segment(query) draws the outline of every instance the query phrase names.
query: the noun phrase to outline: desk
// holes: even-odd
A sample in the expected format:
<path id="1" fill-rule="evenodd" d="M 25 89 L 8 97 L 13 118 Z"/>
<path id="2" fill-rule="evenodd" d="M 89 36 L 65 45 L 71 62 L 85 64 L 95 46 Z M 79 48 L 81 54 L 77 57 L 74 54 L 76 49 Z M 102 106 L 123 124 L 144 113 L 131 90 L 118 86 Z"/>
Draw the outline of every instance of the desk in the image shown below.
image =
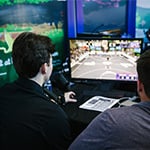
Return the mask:
<path id="1" fill-rule="evenodd" d="M 87 110 L 79 108 L 80 105 L 90 98 L 90 96 L 86 96 L 82 95 L 84 96 L 80 96 L 80 99 L 78 99 L 77 103 L 68 103 L 67 105 L 63 106 L 63 108 L 71 120 L 82 123 L 82 124 L 86 124 L 85 125 L 90 123 L 92 119 L 96 117 L 100 112 L 96 111 Z"/>
<path id="2" fill-rule="evenodd" d="M 73 132 L 75 138 L 94 118 L 101 112 L 96 111 L 86 110 L 78 107 L 90 98 L 96 95 L 106 96 L 109 97 L 120 98 L 126 96 L 132 96 L 136 95 L 136 89 L 135 92 L 132 92 L 116 89 L 111 86 L 106 88 L 101 88 L 105 85 L 100 86 L 102 85 L 96 84 L 84 84 L 78 83 L 71 87 L 71 90 L 75 92 L 76 93 L 78 102 L 76 103 L 69 103 L 62 107 L 67 114 L 71 122 L 71 125 Z"/>
<path id="3" fill-rule="evenodd" d="M 109 88 L 104 88 L 103 89 L 104 85 L 102 85 L 102 88 L 100 84 L 84 84 L 79 83 L 77 84 L 76 84 L 70 89 L 76 93 L 78 102 L 76 103 L 69 103 L 63 107 L 66 112 L 71 120 L 77 121 L 85 124 L 89 124 L 93 118 L 95 118 L 100 112 L 88 110 L 85 110 L 78 107 L 90 98 L 96 95 L 98 95 L 115 98 L 127 97 L 131 97 L 135 95 L 136 95 L 136 89 L 135 92 L 132 92 L 116 89 L 110 86 Z"/>

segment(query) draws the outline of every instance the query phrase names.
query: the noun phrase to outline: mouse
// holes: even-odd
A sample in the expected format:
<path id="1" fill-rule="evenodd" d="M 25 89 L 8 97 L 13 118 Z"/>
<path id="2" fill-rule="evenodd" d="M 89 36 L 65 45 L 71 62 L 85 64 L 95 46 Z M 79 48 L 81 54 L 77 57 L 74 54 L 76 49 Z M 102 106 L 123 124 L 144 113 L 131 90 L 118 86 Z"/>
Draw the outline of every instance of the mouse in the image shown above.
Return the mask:
<path id="1" fill-rule="evenodd" d="M 69 96 L 72 101 L 77 102 L 78 100 L 77 95 L 75 93 L 71 93 L 70 96 Z"/>
<path id="2" fill-rule="evenodd" d="M 77 94 L 73 93 L 71 94 L 70 95 L 71 100 L 72 99 L 76 99 L 76 95 Z"/>

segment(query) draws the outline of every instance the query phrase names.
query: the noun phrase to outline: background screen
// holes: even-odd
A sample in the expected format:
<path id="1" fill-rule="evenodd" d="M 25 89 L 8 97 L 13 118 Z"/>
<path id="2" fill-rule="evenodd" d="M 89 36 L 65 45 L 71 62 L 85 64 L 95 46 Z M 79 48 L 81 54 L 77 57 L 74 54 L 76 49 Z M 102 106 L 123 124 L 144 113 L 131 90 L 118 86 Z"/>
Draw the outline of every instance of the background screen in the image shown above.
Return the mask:
<path id="1" fill-rule="evenodd" d="M 81 0 L 81 2 L 77 1 L 77 7 L 78 31 L 76 32 L 81 33 L 100 33 L 105 31 L 109 31 L 117 34 L 121 34 L 127 31 L 127 27 L 126 23 L 127 17 L 127 0 L 104 0 Z"/>
<path id="2" fill-rule="evenodd" d="M 150 1 L 148 0 L 141 0 L 143 1 L 139 0 L 136 0 L 136 37 L 144 38 L 145 36 L 145 31 L 147 31 L 150 27 L 150 17 L 149 19 L 150 13 Z"/>
<path id="3" fill-rule="evenodd" d="M 51 38 L 53 42 L 56 46 L 56 51 L 53 56 L 53 59 L 54 71 L 56 71 L 60 69 L 62 64 L 65 60 L 65 52 L 66 48 L 65 41 L 67 33 L 66 30 L 67 30 L 66 25 L 67 27 L 67 16 L 66 18 L 67 10 L 67 1 L 63 0 L 64 1 L 58 0 L 25 0 L 27 1 L 22 0 L 16 1 L 8 0 L 6 1 L 0 0 L 0 86 L 6 83 L 6 82 L 10 82 L 17 78 L 17 75 L 13 67 L 12 62 L 11 54 L 12 50 L 12 45 L 15 38 L 22 32 L 26 31 L 35 32 L 35 33 L 45 35 Z"/>

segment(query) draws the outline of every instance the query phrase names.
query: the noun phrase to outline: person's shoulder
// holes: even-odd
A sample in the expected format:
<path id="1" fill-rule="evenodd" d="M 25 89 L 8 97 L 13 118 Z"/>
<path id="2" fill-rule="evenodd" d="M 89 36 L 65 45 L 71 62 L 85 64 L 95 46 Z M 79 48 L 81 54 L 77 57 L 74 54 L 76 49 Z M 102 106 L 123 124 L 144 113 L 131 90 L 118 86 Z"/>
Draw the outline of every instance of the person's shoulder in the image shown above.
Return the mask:
<path id="1" fill-rule="evenodd" d="M 133 112 L 134 110 L 133 106 L 126 106 L 124 107 L 114 108 L 108 109 L 105 111 L 99 114 L 95 119 L 96 122 L 106 122 L 104 123 L 109 122 L 111 125 L 111 123 L 113 124 L 118 122 L 118 123 L 123 121 L 121 120 L 125 120 L 129 119 L 130 115 L 127 115 Z M 129 116 L 127 117 L 122 117 L 124 116 Z"/>
<path id="2" fill-rule="evenodd" d="M 122 117 L 122 116 L 132 112 L 135 111 L 136 107 L 135 108 L 136 105 L 137 104 L 130 106 L 118 107 L 109 109 L 104 112 L 105 115 L 116 117 Z"/>
<path id="3" fill-rule="evenodd" d="M 115 107 L 107 110 L 107 112 L 112 113 L 117 113 L 121 111 L 122 112 L 124 112 L 132 110 L 132 106 L 122 106 L 120 107 Z"/>

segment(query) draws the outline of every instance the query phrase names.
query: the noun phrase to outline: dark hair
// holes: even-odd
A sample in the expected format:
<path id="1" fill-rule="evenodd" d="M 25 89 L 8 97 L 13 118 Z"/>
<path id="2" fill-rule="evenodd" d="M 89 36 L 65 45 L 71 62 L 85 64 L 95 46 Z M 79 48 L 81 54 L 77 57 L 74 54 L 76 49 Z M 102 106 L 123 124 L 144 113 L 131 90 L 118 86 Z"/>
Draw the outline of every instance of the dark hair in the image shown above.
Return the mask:
<path id="1" fill-rule="evenodd" d="M 137 68 L 138 76 L 139 80 L 143 83 L 146 95 L 149 97 L 150 97 L 150 49 L 146 51 L 140 56 L 140 57 L 137 61 Z"/>
<path id="2" fill-rule="evenodd" d="M 13 48 L 12 53 L 13 63 L 16 70 L 16 71 L 20 77 L 30 78 L 34 77 L 38 73 L 40 68 L 42 64 L 47 63 L 49 66 L 50 60 L 50 53 L 51 55 L 54 51 L 54 45 L 53 45 L 51 40 L 49 37 L 41 35 L 38 35 L 34 33 L 28 32 L 23 32 L 16 38 L 13 44 Z"/>

